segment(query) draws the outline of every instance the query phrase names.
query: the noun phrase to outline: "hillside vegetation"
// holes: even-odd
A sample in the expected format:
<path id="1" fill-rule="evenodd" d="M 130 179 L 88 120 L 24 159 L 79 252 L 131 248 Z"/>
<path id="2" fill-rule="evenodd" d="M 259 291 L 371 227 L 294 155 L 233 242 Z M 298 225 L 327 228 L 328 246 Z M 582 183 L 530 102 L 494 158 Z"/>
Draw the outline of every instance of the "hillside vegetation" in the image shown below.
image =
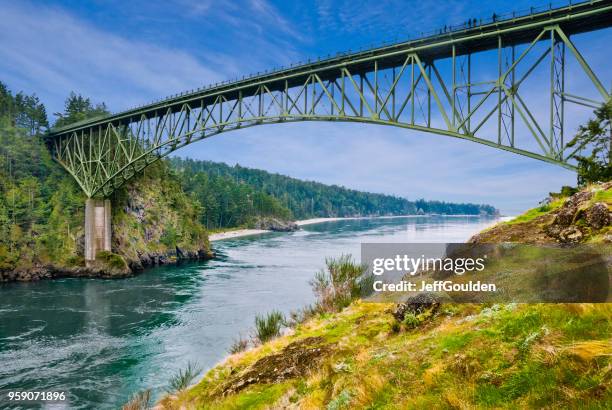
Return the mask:
<path id="1" fill-rule="evenodd" d="M 323 315 L 298 326 L 293 334 L 231 357 L 213 369 L 195 386 L 161 402 L 163 408 L 242 409 L 292 408 L 299 409 L 343 409 L 366 408 L 410 409 L 437 408 L 581 408 L 604 409 L 612 399 L 611 371 L 612 304 L 475 305 L 450 305 L 440 307 L 417 325 L 400 324 L 389 312 L 394 306 L 380 303 L 355 302 L 339 314 Z"/>
<path id="2" fill-rule="evenodd" d="M 183 182 L 183 189 L 196 197 L 203 206 L 202 221 L 207 227 L 212 228 L 237 226 L 253 220 L 258 216 L 277 216 L 283 218 L 304 219 L 320 217 L 334 217 L 430 214 L 444 214 L 495 215 L 497 210 L 489 205 L 449 203 L 445 202 L 420 200 L 412 201 L 395 196 L 358 191 L 339 186 L 301 180 L 282 175 L 236 165 L 232 166 L 222 163 L 176 158 L 170 158 L 170 164 Z"/>
<path id="3" fill-rule="evenodd" d="M 612 181 L 601 184 L 590 184 L 577 193 L 567 190 L 559 194 L 552 194 L 542 205 L 532 209 L 512 220 L 495 226 L 475 236 L 471 241 L 475 242 L 499 243 L 506 242 L 517 242 L 533 244 L 568 243 L 575 243 L 612 242 L 612 231 L 610 211 L 612 207 Z"/>
<path id="4" fill-rule="evenodd" d="M 211 257 L 205 228 L 197 222 L 200 208 L 198 203 L 183 192 L 176 178 L 164 163 L 154 165 L 124 188 L 117 191 L 112 198 L 113 218 L 113 251 L 118 255 L 101 255 L 100 263 L 93 269 L 85 269 L 83 258 L 85 197 L 71 176 L 53 161 L 41 138 L 48 124 L 44 108 L 35 96 L 12 95 L 0 82 L 0 281 L 29 280 L 67 275 L 78 276 L 124 276 L 147 265 L 170 262 L 178 257 Z M 87 114 L 98 115 L 103 106 L 92 107 L 89 101 L 73 94 L 67 101 L 63 122 L 81 119 Z"/>
<path id="5" fill-rule="evenodd" d="M 319 301 L 310 318 L 294 326 L 287 335 L 231 356 L 207 373 L 199 383 L 164 398 L 158 404 L 160 408 L 171 409 L 268 409 L 272 408 L 321 409 L 383 408 L 387 409 L 550 408 L 607 409 L 612 401 L 612 304 L 464 304 L 426 303 L 410 305 L 402 311 L 392 303 L 370 303 L 356 299 L 345 310 L 321 309 L 324 299 L 318 291 Z M 549 226 L 579 227 L 584 234 L 578 241 L 612 241 L 609 235 L 612 184 L 592 185 L 572 195 L 557 196 L 549 205 L 487 230 L 473 238 L 474 242 L 500 239 L 518 241 L 523 237 L 540 240 Z M 605 226 L 596 221 L 592 209 L 601 209 L 603 202 L 606 212 Z M 547 240 L 549 244 L 560 240 L 552 234 Z M 569 224 L 559 215 L 568 215 Z"/>

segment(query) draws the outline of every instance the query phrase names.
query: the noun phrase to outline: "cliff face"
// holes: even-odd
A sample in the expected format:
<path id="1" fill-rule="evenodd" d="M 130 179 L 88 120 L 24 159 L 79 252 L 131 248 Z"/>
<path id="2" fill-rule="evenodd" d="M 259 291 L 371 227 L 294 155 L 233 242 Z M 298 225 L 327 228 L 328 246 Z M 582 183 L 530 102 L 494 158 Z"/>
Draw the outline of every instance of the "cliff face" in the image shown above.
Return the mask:
<path id="1" fill-rule="evenodd" d="M 113 220 L 113 251 L 123 256 L 132 271 L 138 271 L 145 267 L 175 262 L 181 259 L 208 259 L 212 256 L 205 228 L 198 221 L 199 205 L 183 192 L 177 180 L 163 163 L 158 163 L 147 169 L 145 174 L 114 195 L 113 202 L 114 211 Z"/>

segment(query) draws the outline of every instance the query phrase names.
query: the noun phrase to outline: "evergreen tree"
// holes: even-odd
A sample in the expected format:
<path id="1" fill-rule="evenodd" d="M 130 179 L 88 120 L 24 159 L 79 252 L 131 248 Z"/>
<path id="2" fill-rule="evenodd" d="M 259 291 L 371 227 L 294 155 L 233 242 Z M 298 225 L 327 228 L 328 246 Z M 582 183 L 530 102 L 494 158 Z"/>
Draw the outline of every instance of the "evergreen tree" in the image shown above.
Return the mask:
<path id="1" fill-rule="evenodd" d="M 65 101 L 65 105 L 64 112 L 54 114 L 59 117 L 55 123 L 55 127 L 61 127 L 91 118 L 103 116 L 110 114 L 105 104 L 103 103 L 99 103 L 95 105 L 92 104 L 90 99 L 82 96 L 82 95 L 71 92 L 69 96 Z"/>
<path id="2" fill-rule="evenodd" d="M 568 142 L 568 147 L 588 148 L 591 153 L 588 157 L 584 156 L 577 156 L 578 164 L 578 184 L 583 185 L 592 182 L 609 181 L 612 177 L 612 100 L 603 105 L 595 111 L 595 118 L 588 121 L 586 125 L 579 127 L 579 131 L 572 141 Z"/>
<path id="3" fill-rule="evenodd" d="M 29 135 L 33 136 L 41 133 L 48 128 L 49 124 L 45 107 L 35 94 L 30 95 L 26 95 L 22 92 L 17 93 L 14 97 L 6 85 L 0 82 L 0 118 L 7 118 L 12 126 L 26 130 Z"/>

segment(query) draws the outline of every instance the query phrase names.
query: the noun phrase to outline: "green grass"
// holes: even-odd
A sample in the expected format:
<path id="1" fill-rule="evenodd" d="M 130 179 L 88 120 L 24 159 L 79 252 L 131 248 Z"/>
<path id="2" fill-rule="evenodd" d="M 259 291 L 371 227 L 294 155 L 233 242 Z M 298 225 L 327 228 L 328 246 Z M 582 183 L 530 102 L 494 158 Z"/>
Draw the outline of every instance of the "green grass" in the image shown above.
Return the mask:
<path id="1" fill-rule="evenodd" d="M 315 317 L 297 327 L 294 335 L 281 337 L 267 344 L 231 357 L 212 371 L 196 386 L 166 402 L 166 408 L 203 408 L 218 409 L 282 407 L 279 403 L 291 403 L 298 408 L 492 408 L 537 408 L 554 404 L 558 407 L 604 408 L 612 388 L 608 373 L 612 351 L 609 341 L 612 336 L 612 304 L 532 304 L 481 306 L 475 305 L 450 305 L 441 307 L 439 314 L 413 329 L 403 328 L 398 333 L 390 330 L 395 319 L 388 312 L 392 305 L 358 302 L 339 313 Z M 225 396 L 219 393 L 219 387 L 262 358 L 280 351 L 290 343 L 314 336 L 324 338 L 322 345 L 333 346 L 333 351 L 306 375 L 285 381 L 279 385 L 251 385 L 238 393 Z"/>
<path id="2" fill-rule="evenodd" d="M 275 384 L 269 385 L 259 386 L 244 394 L 237 396 L 235 401 L 229 400 L 228 406 L 221 407 L 231 409 L 253 409 L 253 410 L 265 408 L 269 403 L 273 403 L 289 389 L 289 384 Z"/>
<path id="3" fill-rule="evenodd" d="M 545 215 L 550 212 L 558 208 L 562 205 L 566 198 L 559 198 L 554 200 L 549 204 L 543 205 L 529 210 L 523 214 L 511 220 L 505 223 L 511 225 L 513 224 L 529 222 L 538 217 Z"/>
<path id="4" fill-rule="evenodd" d="M 476 336 L 472 333 L 458 333 L 456 334 L 451 334 L 440 338 L 438 344 L 441 349 L 446 350 L 450 353 L 456 352 L 464 347 Z"/>
<path id="5" fill-rule="evenodd" d="M 604 202 L 608 204 L 612 204 L 612 189 L 607 189 L 609 190 L 600 190 L 595 193 L 592 199 L 592 202 Z"/>

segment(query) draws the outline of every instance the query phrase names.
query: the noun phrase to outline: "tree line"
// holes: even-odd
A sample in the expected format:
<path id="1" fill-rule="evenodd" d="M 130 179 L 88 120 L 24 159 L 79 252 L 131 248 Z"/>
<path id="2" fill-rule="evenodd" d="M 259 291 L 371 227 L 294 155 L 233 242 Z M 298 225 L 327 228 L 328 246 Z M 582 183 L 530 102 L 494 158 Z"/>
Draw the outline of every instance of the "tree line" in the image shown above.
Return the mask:
<path id="1" fill-rule="evenodd" d="M 467 203 L 454 203 L 421 199 L 413 201 L 395 196 L 358 191 L 340 186 L 302 180 L 278 174 L 236 165 L 232 166 L 222 163 L 173 157 L 168 161 L 182 182 L 185 191 L 197 197 L 203 208 L 203 222 L 206 226 L 215 228 L 229 226 L 234 222 L 240 220 L 248 222 L 248 218 L 260 215 L 273 215 L 298 219 L 321 217 L 339 217 L 432 214 L 455 215 L 459 214 L 474 215 L 494 215 L 498 212 L 493 206 Z M 240 216 L 241 210 L 246 211 Z"/>
<path id="2" fill-rule="evenodd" d="M 82 209 L 84 205 L 84 196 L 76 184 L 52 159 L 42 139 L 50 126 L 45 107 L 36 95 L 13 94 L 6 85 L 0 82 L 0 270 L 9 270 L 20 264 L 28 264 L 35 260 L 42 261 L 53 261 L 74 255 L 77 247 L 76 232 L 82 227 Z M 92 107 L 81 107 L 85 113 Z M 66 102 L 66 108 L 72 100 L 69 98 Z"/>

